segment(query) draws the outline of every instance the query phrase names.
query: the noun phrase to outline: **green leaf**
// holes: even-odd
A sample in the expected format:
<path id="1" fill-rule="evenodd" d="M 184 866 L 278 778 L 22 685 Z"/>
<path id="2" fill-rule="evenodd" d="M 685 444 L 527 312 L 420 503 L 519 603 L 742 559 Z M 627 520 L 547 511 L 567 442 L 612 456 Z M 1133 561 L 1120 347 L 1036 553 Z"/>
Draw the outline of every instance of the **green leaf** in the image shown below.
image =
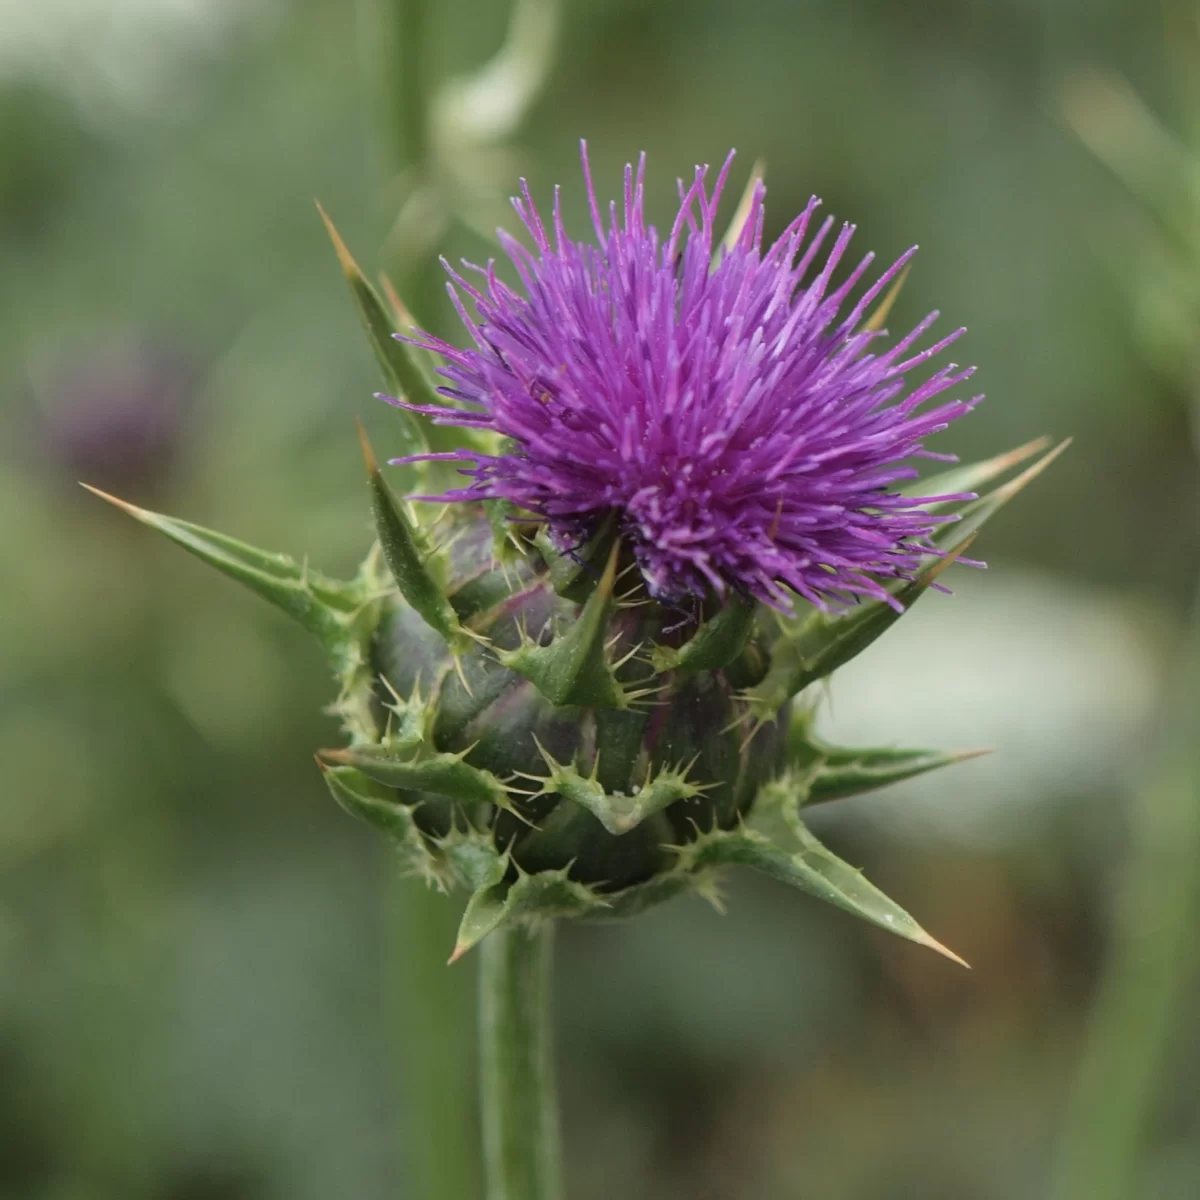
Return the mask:
<path id="1" fill-rule="evenodd" d="M 961 465 L 931 476 L 910 481 L 898 489 L 901 494 L 914 498 L 975 492 L 984 485 L 1043 450 L 1051 443 L 1049 437 L 1041 437 L 1012 450 L 977 463 Z M 939 511 L 953 505 L 953 500 L 924 506 L 929 511 Z"/>
<path id="2" fill-rule="evenodd" d="M 611 613 L 619 543 L 614 543 L 606 568 L 575 622 L 545 647 L 526 639 L 516 650 L 497 650 L 496 654 L 503 665 L 525 677 L 554 705 L 625 709 L 643 693 L 624 691 L 607 657 L 604 639 Z"/>
<path id="3" fill-rule="evenodd" d="M 690 889 L 702 890 L 706 877 L 705 873 L 676 870 L 663 874 L 658 874 L 643 882 L 604 895 L 605 905 L 586 915 L 588 921 L 602 922 L 621 920 L 638 915 Z"/>
<path id="4" fill-rule="evenodd" d="M 407 747 L 394 748 L 384 744 L 365 744 L 357 746 L 319 751 L 319 761 L 329 766 L 349 766 L 389 787 L 405 790 L 428 792 L 469 804 L 489 804 L 509 810 L 512 806 L 506 790 L 493 773 L 469 765 L 464 758 L 465 752 L 457 754 L 434 753 L 415 757 Z"/>
<path id="5" fill-rule="evenodd" d="M 455 963 L 503 922 L 508 914 L 507 900 L 513 883 L 505 878 L 509 868 L 509 857 L 496 855 L 489 865 L 487 873 L 481 877 L 467 903 L 459 928 L 455 945 L 447 963 Z"/>
<path id="6" fill-rule="evenodd" d="M 847 748 L 835 746 L 818 737 L 813 730 L 813 713 L 809 711 L 795 713 L 789 726 L 787 749 L 790 769 L 788 775 L 799 798 L 799 806 L 842 799 L 874 790 L 988 753 L 984 750 L 952 752 L 893 748 Z"/>
<path id="7" fill-rule="evenodd" d="M 961 520 L 944 525 L 935 533 L 933 540 L 939 548 L 957 554 L 964 548 L 967 541 L 998 511 L 1048 468 L 1072 443 L 1068 437 L 1010 481 L 976 500 L 967 503 L 957 510 Z"/>
<path id="8" fill-rule="evenodd" d="M 907 279 L 911 266 L 909 261 L 894 280 L 883 298 L 862 326 L 861 332 L 877 332 L 883 329 L 890 313 L 900 294 Z"/>
<path id="9" fill-rule="evenodd" d="M 501 499 L 492 499 L 482 502 L 493 536 L 493 555 L 499 565 L 505 566 L 515 563 L 524 563 L 527 555 L 527 545 L 524 539 L 528 529 L 513 519 L 518 511 L 509 501 Z"/>
<path id="10" fill-rule="evenodd" d="M 663 769 L 630 794 L 607 793 L 595 777 L 584 776 L 572 765 L 559 764 L 538 742 L 538 747 L 551 773 L 542 782 L 541 794 L 556 794 L 592 813 L 610 834 L 618 836 L 628 833 L 649 817 L 679 801 L 699 796 L 703 788 L 688 782 L 685 770 Z"/>
<path id="11" fill-rule="evenodd" d="M 460 655 L 472 645 L 472 637 L 461 624 L 448 596 L 427 565 L 431 558 L 422 535 L 413 524 L 401 504 L 396 501 L 383 478 L 361 422 L 358 427 L 362 450 L 367 470 L 377 534 L 385 560 L 403 597 L 428 625 L 443 637 L 454 655 Z"/>
<path id="12" fill-rule="evenodd" d="M 471 891 L 494 884 L 503 877 L 508 864 L 508 855 L 497 848 L 489 827 L 478 828 L 466 821 L 456 821 L 446 835 L 436 839 L 438 849 L 454 872 L 459 883 Z M 497 873 L 497 863 L 502 864 L 501 869 Z"/>
<path id="13" fill-rule="evenodd" d="M 1088 69 L 1068 74 L 1062 98 L 1066 119 L 1090 151 L 1122 181 L 1153 216 L 1156 223 L 1185 254 L 1195 246 L 1195 149 L 1173 133 L 1128 81 L 1111 72 Z M 1170 36 L 1169 47 L 1178 53 L 1182 45 L 1194 40 L 1194 35 L 1184 31 L 1195 23 L 1184 14 L 1195 11 L 1185 5 L 1176 10 L 1181 15 Z M 1187 55 L 1186 79 L 1190 85 L 1196 76 L 1191 55 Z"/>
<path id="14" fill-rule="evenodd" d="M 983 524 L 1044 471 L 1071 444 L 1068 438 L 1008 483 L 958 509 L 961 520 L 943 525 L 932 537 L 943 556 L 931 554 L 925 560 L 926 568 L 916 580 L 895 585 L 890 589 L 902 612 L 881 600 L 867 600 L 840 614 L 816 612 L 801 622 L 788 622 L 772 647 L 770 670 L 761 682 L 744 695 L 758 720 L 770 720 L 786 701 L 816 680 L 823 679 L 860 653 L 885 632 L 924 594 L 937 578 L 966 549 Z M 1009 466 L 1036 451 L 1037 442 L 1000 458 Z M 998 473 L 995 460 L 970 470 Z"/>
<path id="15" fill-rule="evenodd" d="M 559 596 L 580 604 L 585 603 L 594 591 L 603 574 L 598 564 L 607 561 L 616 539 L 616 522 L 610 514 L 584 546 L 578 548 L 574 553 L 564 554 L 557 550 L 545 526 L 539 527 L 534 538 L 534 542 L 546 565 L 553 589 Z"/>
<path id="16" fill-rule="evenodd" d="M 317 207 L 330 237 L 349 287 L 354 304 L 389 391 L 417 406 L 454 410 L 437 392 L 435 379 L 426 366 L 426 354 L 396 337 L 398 320 L 389 310 L 352 256 L 319 202 Z M 436 424 L 431 418 L 397 408 L 413 452 L 449 452 L 466 447 L 489 450 L 488 438 L 476 431 L 458 426 Z"/>
<path id="17" fill-rule="evenodd" d="M 353 618 L 366 601 L 360 584 L 330 579 L 284 555 L 267 552 L 203 527 L 143 509 L 87 485 L 81 486 L 149 527 L 159 531 L 193 555 L 237 581 L 294 618 L 333 652 L 344 650 L 353 639 Z"/>
<path id="18" fill-rule="evenodd" d="M 693 869 L 729 865 L 746 866 L 795 887 L 888 931 L 927 947 L 964 966 L 969 965 L 925 932 L 908 913 L 867 880 L 862 873 L 830 852 L 808 831 L 802 827 L 801 850 L 790 855 L 780 850 L 764 837 L 752 831 L 716 831 L 683 850 L 683 857 Z"/>
<path id="19" fill-rule="evenodd" d="M 513 921 L 531 921 L 586 917 L 609 907 L 607 899 L 569 877 L 570 866 L 562 869 L 528 874 L 519 871 L 515 880 L 500 879 L 483 885 L 471 896 L 464 914 L 450 962 L 455 962 L 502 924 Z"/>
<path id="20" fill-rule="evenodd" d="M 395 323 L 375 289 L 358 266 L 324 209 L 318 202 L 317 207 L 331 240 L 349 287 L 360 321 L 379 364 L 388 387 L 411 403 L 420 406 L 445 406 L 409 346 L 395 338 Z M 412 438 L 423 448 L 451 449 L 455 446 L 432 447 L 434 430 L 444 435 L 445 431 L 427 422 L 417 423 L 414 414 L 399 410 L 407 417 Z"/>
<path id="21" fill-rule="evenodd" d="M 694 635 L 679 648 L 656 645 L 651 650 L 652 665 L 659 672 L 674 670 L 689 672 L 720 669 L 732 663 L 743 651 L 753 630 L 757 608 L 755 602 L 731 595 L 728 600 L 712 618 L 701 625 Z"/>
<path id="22" fill-rule="evenodd" d="M 417 324 L 413 315 L 401 298 L 393 282 L 385 272 L 381 271 L 378 277 L 384 300 L 386 300 L 392 327 L 398 333 L 404 330 L 416 330 Z M 436 366 L 439 357 L 433 352 L 405 342 L 404 347 L 413 360 L 430 391 L 436 392 L 437 385 Z M 439 395 L 438 401 L 445 403 Z"/>
<path id="23" fill-rule="evenodd" d="M 728 254 L 736 245 L 742 233 L 751 211 L 755 193 L 765 174 L 765 161 L 760 156 L 752 165 L 748 179 L 726 232 L 712 258 L 712 266 L 715 270 L 723 256 Z"/>
<path id="24" fill-rule="evenodd" d="M 344 810 L 385 833 L 394 841 L 401 855 L 402 868 L 407 872 L 440 881 L 443 873 L 437 852 L 423 837 L 414 820 L 412 807 L 403 803 L 397 794 L 353 768 L 329 765 L 318 758 L 317 763 L 333 797 Z"/>
<path id="25" fill-rule="evenodd" d="M 761 721 L 771 720 L 787 701 L 815 681 L 826 677 L 859 654 L 888 630 L 920 598 L 966 546 L 965 540 L 956 550 L 935 561 L 921 576 L 897 589 L 894 594 L 901 607 L 897 608 L 881 600 L 867 600 L 841 614 L 815 612 L 797 628 L 787 628 L 772 646 L 770 668 L 761 682 L 743 694 L 755 718 Z"/>

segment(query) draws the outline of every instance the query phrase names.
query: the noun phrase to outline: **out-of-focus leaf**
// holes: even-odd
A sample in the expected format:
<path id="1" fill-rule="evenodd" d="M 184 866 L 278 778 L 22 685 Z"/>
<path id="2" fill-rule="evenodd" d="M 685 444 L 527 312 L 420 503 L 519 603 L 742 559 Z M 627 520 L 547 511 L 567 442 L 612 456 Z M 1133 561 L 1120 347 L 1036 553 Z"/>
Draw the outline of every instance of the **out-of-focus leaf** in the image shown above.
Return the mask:
<path id="1" fill-rule="evenodd" d="M 728 228 L 720 244 L 720 248 L 714 256 L 714 265 L 718 262 L 722 252 L 727 253 L 733 249 L 742 233 L 752 208 L 755 194 L 764 177 L 766 163 L 760 158 L 753 163 L 748 180 Z"/>
<path id="2" fill-rule="evenodd" d="M 424 538 L 407 515 L 402 504 L 395 499 L 383 478 L 365 433 L 360 423 L 359 436 L 368 476 L 377 533 L 384 558 L 402 595 L 428 625 L 442 636 L 455 654 L 461 654 L 471 643 L 471 637 L 462 627 L 446 593 L 430 568 L 430 557 Z"/>
<path id="3" fill-rule="evenodd" d="M 559 19 L 559 0 L 517 0 L 513 6 L 506 40 L 497 55 L 472 75 L 450 81 L 434 99 L 432 116 L 436 144 L 444 148 L 500 143 L 514 133 L 543 86 L 552 66 Z"/>

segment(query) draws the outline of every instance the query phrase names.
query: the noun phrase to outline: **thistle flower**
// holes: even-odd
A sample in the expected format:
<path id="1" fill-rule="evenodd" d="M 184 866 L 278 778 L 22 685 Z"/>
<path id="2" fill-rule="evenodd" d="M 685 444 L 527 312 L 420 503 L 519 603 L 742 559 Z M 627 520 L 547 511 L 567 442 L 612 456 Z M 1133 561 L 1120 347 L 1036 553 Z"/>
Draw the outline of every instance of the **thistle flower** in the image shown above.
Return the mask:
<path id="1" fill-rule="evenodd" d="M 920 482 L 909 460 L 931 455 L 922 444 L 974 401 L 931 402 L 971 374 L 949 364 L 910 388 L 905 378 L 959 335 L 917 350 L 932 316 L 889 349 L 874 349 L 910 251 L 851 302 L 872 258 L 833 283 L 853 230 L 845 226 L 817 268 L 830 222 L 809 236 L 816 201 L 764 252 L 763 186 L 754 182 L 719 248 L 713 222 L 731 159 L 709 193 L 700 168 L 663 243 L 643 215 L 644 162 L 626 172 L 623 220 L 603 225 L 584 156 L 597 247 L 568 240 L 556 195 L 551 242 L 526 188 L 516 205 L 535 250 L 501 235 L 525 291 L 503 285 L 489 263 L 479 289 L 454 272 L 451 293 L 475 344 L 463 350 L 425 333 L 398 338 L 402 305 L 386 307 L 325 218 L 365 330 L 417 452 L 393 461 L 414 465 L 427 489 L 433 461 L 455 464 L 470 480 L 413 513 L 392 491 L 361 434 L 377 540 L 354 580 L 331 580 L 303 563 L 117 500 L 115 504 L 277 605 L 319 639 L 336 675 L 345 745 L 318 752 L 318 764 L 337 803 L 390 836 L 403 869 L 438 887 L 470 890 L 451 962 L 484 940 L 480 977 L 480 1089 L 489 1198 L 555 1200 L 560 1194 L 549 1050 L 548 979 L 554 921 L 631 916 L 690 888 L 716 902 L 719 872 L 748 866 L 958 961 L 902 908 L 819 842 L 805 823 L 805 807 L 874 789 L 970 757 L 938 751 L 834 747 L 816 735 L 808 692 L 888 630 L 962 552 L 981 525 L 1055 458 L 1061 445 L 980 498 L 975 491 L 1046 448 L 1044 441 Z M 427 355 L 438 355 L 445 385 L 435 390 Z"/>
<path id="2" fill-rule="evenodd" d="M 516 205 L 535 250 L 502 235 L 524 291 L 503 284 L 489 263 L 479 288 L 453 272 L 451 291 L 474 341 L 463 350 L 423 332 L 396 339 L 397 322 L 328 224 L 364 327 L 418 453 L 400 459 L 428 478 L 431 460 L 456 464 L 469 480 L 413 513 L 390 489 L 363 437 L 378 543 L 353 581 L 335 581 L 298 562 L 127 504 L 125 509 L 281 607 L 324 644 L 341 688 L 336 706 L 348 743 L 317 755 L 334 798 L 393 838 L 403 867 L 441 888 L 469 889 L 455 957 L 504 925 L 521 929 L 549 918 L 629 916 L 689 888 L 712 897 L 720 868 L 749 865 L 907 938 L 945 952 L 907 913 L 816 840 L 802 818 L 806 805 L 855 794 L 960 760 L 964 755 L 922 750 L 837 748 L 816 737 L 808 690 L 879 638 L 925 592 L 991 515 L 1050 462 L 1057 449 L 979 499 L 973 492 L 1047 447 L 1045 441 L 919 482 L 910 460 L 930 455 L 922 441 L 971 408 L 972 400 L 935 400 L 971 374 L 950 364 L 910 387 L 907 379 L 959 335 L 916 349 L 933 316 L 888 349 L 878 329 L 911 251 L 850 301 L 872 262 L 869 256 L 834 283 L 853 230 L 846 225 L 820 261 L 831 223 L 813 232 L 815 201 L 764 251 L 762 183 L 751 185 L 732 229 L 717 245 L 714 215 L 731 166 L 728 159 L 710 193 L 699 169 L 664 242 L 644 219 L 643 166 L 626 172 L 623 219 L 611 208 L 606 229 L 587 175 L 598 247 L 569 240 L 556 197 L 550 239 L 526 189 Z M 440 357 L 441 397 L 425 367 L 428 352 Z"/>
<path id="3" fill-rule="evenodd" d="M 850 303 L 875 258 L 868 253 L 836 287 L 833 280 L 855 230 L 846 223 L 821 261 L 833 218 L 815 228 L 815 197 L 770 247 L 763 249 L 765 187 L 755 179 L 732 234 L 719 244 L 715 217 L 734 157 L 731 152 L 709 192 L 706 168 L 698 168 L 665 240 L 644 218 L 644 158 L 625 170 L 623 214 L 612 203 L 605 227 L 583 146 L 583 167 L 597 245 L 573 241 L 565 231 L 557 189 L 549 235 L 525 183 L 514 206 L 534 245 L 532 252 L 503 231 L 500 238 L 524 288 L 518 292 L 500 280 L 493 264 L 473 268 L 479 288 L 451 269 L 451 294 L 475 345 L 464 350 L 425 333 L 413 340 L 443 358 L 441 394 L 462 407 L 422 406 L 392 399 L 441 423 L 494 433 L 505 440 L 500 453 L 461 450 L 432 456 L 460 463 L 472 482 L 440 498 L 454 501 L 502 500 L 546 523 L 560 549 L 579 547 L 612 517 L 636 558 L 650 595 L 666 602 L 731 591 L 788 612 L 796 595 L 822 608 L 864 595 L 896 603 L 884 582 L 912 577 L 933 547 L 930 535 L 951 516 L 933 514 L 928 505 L 971 497 L 906 495 L 894 486 L 917 475 L 912 458 L 937 457 L 922 445 L 980 399 L 929 403 L 974 373 L 950 363 L 913 387 L 905 379 L 960 337 L 961 328 L 922 350 L 917 348 L 937 312 L 887 349 L 876 349 L 885 334 L 864 324 L 871 307 L 913 258 L 909 250 Z"/>

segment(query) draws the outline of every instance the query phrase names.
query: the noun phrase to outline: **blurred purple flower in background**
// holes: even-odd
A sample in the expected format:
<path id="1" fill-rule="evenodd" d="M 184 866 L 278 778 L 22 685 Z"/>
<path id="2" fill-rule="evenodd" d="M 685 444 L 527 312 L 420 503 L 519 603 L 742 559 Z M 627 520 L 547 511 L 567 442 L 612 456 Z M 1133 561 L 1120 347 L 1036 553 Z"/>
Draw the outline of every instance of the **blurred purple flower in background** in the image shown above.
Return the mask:
<path id="1" fill-rule="evenodd" d="M 141 334 L 111 340 L 60 358 L 50 358 L 34 374 L 32 415 L 28 434 L 35 458 L 72 480 L 82 479 L 107 488 L 150 494 L 162 491 L 181 454 L 187 424 L 195 402 L 197 372 L 191 359 L 168 337 Z"/>
<path id="2" fill-rule="evenodd" d="M 721 243 L 713 229 L 732 153 L 709 193 L 704 167 L 681 192 L 680 210 L 665 240 L 643 218 L 644 159 L 625 171 L 623 220 L 613 203 L 605 229 L 584 149 L 584 171 L 598 246 L 572 241 L 565 233 L 557 190 L 550 237 L 526 187 L 514 206 L 535 244 L 532 253 L 505 232 L 499 235 L 524 287 L 524 295 L 499 280 L 492 264 L 478 269 L 482 290 L 451 270 L 455 303 L 475 342 L 466 350 L 421 333 L 417 343 L 445 357 L 443 394 L 465 407 L 425 409 L 437 422 L 493 431 L 508 439 L 504 454 L 463 452 L 431 456 L 461 462 L 472 483 L 445 496 L 454 500 L 503 499 L 544 519 L 561 545 L 573 546 L 593 534 L 611 512 L 631 544 L 652 595 L 667 599 L 733 590 L 787 611 L 791 590 L 817 605 L 849 603 L 859 594 L 890 599 L 880 580 L 911 576 L 931 549 L 929 536 L 944 519 L 924 508 L 934 498 L 903 494 L 893 486 L 918 474 L 906 459 L 933 456 L 921 442 L 970 409 L 979 398 L 926 404 L 973 373 L 950 363 L 908 391 L 904 377 L 956 341 L 961 329 L 920 351 L 915 347 L 939 314 L 931 314 L 888 350 L 874 350 L 884 333 L 866 324 L 871 308 L 916 252 L 909 250 L 841 313 L 875 257 L 869 254 L 836 286 L 831 282 L 855 229 L 844 224 L 816 273 L 805 283 L 834 224 L 830 217 L 813 232 L 816 197 L 769 248 L 763 250 L 764 186 L 755 181 L 740 220 Z M 469 316 L 459 292 L 472 300 L 479 320 Z"/>

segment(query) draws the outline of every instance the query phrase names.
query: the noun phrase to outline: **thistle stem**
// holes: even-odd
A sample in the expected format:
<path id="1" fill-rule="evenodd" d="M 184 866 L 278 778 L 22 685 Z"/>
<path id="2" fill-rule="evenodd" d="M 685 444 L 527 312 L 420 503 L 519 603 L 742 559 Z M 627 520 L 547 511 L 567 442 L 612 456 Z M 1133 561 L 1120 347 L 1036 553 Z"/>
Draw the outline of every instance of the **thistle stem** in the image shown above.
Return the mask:
<path id="1" fill-rule="evenodd" d="M 487 1200 L 560 1200 L 561 1178 L 557 1107 L 553 1073 L 550 1017 L 552 924 L 548 922 L 532 927 L 498 928 L 481 945 L 479 1012 L 480 1046 L 480 1085 Z"/>
<path id="2" fill-rule="evenodd" d="M 392 1026 L 403 1112 L 403 1150 L 412 1195 L 420 1200 L 474 1200 L 481 1192 L 481 1169 L 473 1092 L 474 1056 L 469 1036 L 474 1002 L 470 978 L 446 967 L 446 947 L 453 942 L 457 919 L 447 898 L 414 879 L 396 880 L 393 906 L 396 936 L 387 1007 L 395 1016 Z"/>

